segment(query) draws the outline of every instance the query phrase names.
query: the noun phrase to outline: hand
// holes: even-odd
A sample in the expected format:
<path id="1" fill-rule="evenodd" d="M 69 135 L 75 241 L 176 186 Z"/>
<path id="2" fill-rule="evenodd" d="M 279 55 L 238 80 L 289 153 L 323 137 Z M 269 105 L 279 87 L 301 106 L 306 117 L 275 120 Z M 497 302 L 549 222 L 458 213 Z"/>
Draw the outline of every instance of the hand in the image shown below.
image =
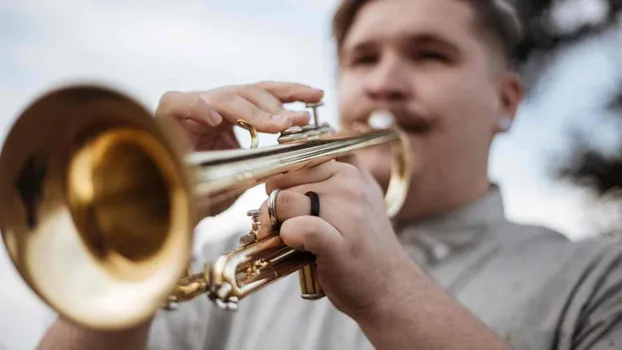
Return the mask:
<path id="1" fill-rule="evenodd" d="M 277 177 L 265 184 L 267 194 L 276 189 L 281 189 L 276 201 L 276 215 L 281 224 L 280 235 L 285 244 L 296 249 L 305 250 L 315 254 L 320 281 L 328 297 L 337 308 L 357 321 L 374 314 L 377 308 L 385 306 L 386 301 L 398 301 L 403 294 L 410 291 L 409 278 L 417 268 L 398 241 L 386 212 L 382 190 L 370 174 L 359 169 L 354 165 L 333 160 L 320 165 Z M 320 217 L 310 216 L 310 199 L 304 194 L 309 191 L 314 191 L 320 196 Z M 267 203 L 262 204 L 262 227 L 270 226 Z"/>
<path id="2" fill-rule="evenodd" d="M 277 133 L 293 125 L 306 125 L 311 117 L 307 111 L 290 111 L 284 108 L 283 103 L 298 102 L 313 103 L 321 101 L 324 91 L 300 84 L 281 82 L 263 82 L 249 85 L 228 86 L 202 92 L 181 92 L 173 91 L 163 94 L 156 110 L 156 118 L 170 118 L 178 122 L 187 137 L 188 148 L 193 151 L 237 149 L 241 146 L 235 136 L 233 128 L 239 118 L 252 124 L 258 132 L 271 133 Z M 231 205 L 238 198 L 237 194 L 234 198 L 229 198 L 226 203 L 211 203 L 210 214 L 217 214 Z"/>
<path id="3" fill-rule="evenodd" d="M 258 132 L 277 133 L 293 125 L 306 125 L 309 121 L 309 113 L 305 111 L 290 111 L 284 108 L 283 103 L 302 102 L 310 103 L 319 102 L 323 96 L 323 91 L 302 84 L 279 82 L 264 82 L 255 84 L 223 87 L 203 92 L 181 92 L 173 91 L 163 94 L 156 111 L 156 118 L 171 118 L 176 119 L 187 133 L 192 149 L 197 151 L 239 148 L 239 144 L 233 132 L 233 127 L 238 119 L 243 119 L 255 126 Z"/>

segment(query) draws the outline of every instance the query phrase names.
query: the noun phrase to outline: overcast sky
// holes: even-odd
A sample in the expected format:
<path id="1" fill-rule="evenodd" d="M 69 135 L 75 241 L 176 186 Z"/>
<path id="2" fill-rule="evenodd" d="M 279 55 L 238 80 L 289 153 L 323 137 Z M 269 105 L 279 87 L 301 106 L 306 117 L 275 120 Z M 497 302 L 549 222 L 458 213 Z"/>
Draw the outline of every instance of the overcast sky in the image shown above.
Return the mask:
<path id="1" fill-rule="evenodd" d="M 199 0 L 168 1 L 66 0 L 62 2 L 42 0 L 0 0 L 0 132 L 2 139 L 18 112 L 37 95 L 60 84 L 79 81 L 103 83 L 117 88 L 143 101 L 152 110 L 165 90 L 196 90 L 263 80 L 282 80 L 302 82 L 325 89 L 327 94 L 321 116 L 330 123 L 336 120 L 335 92 L 333 80 L 334 63 L 329 33 L 330 16 L 336 0 L 293 1 Z M 621 58 L 615 56 L 621 38 L 609 37 L 571 49 L 550 72 L 536 98 L 524 105 L 512 133 L 499 138 L 494 147 L 491 162 L 491 176 L 503 189 L 507 215 L 515 221 L 547 225 L 577 239 L 591 233 L 591 222 L 585 218 L 580 192 L 567 190 L 546 177 L 547 166 L 567 147 L 565 128 L 578 123 L 593 132 L 610 130 L 599 107 L 619 80 Z M 0 256 L 0 349 L 32 349 L 52 315 L 24 286 L 2 250 Z M 245 212 L 259 205 L 266 195 L 260 188 L 247 194 L 229 211 L 217 218 L 207 220 L 200 225 L 201 236 L 236 233 L 249 227 Z M 609 146 L 614 139 L 606 133 L 594 140 Z M 585 10 L 581 13 L 597 16 L 598 12 Z M 273 143 L 273 138 L 262 138 L 263 143 Z M 577 12 L 569 12 L 564 16 L 573 17 Z"/>

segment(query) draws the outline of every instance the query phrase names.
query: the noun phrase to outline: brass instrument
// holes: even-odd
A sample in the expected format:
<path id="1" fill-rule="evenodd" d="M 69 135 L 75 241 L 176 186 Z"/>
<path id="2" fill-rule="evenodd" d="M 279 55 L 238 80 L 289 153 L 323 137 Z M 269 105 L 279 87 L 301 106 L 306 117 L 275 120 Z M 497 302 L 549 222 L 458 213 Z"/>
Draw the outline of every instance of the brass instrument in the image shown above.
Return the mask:
<path id="1" fill-rule="evenodd" d="M 278 146 L 224 151 L 188 153 L 180 144 L 176 126 L 154 117 L 145 107 L 119 92 L 98 86 L 75 85 L 48 92 L 29 105 L 12 126 L 0 155 L 0 228 L 10 256 L 22 277 L 41 299 L 65 317 L 86 327 L 101 329 L 121 329 L 143 322 L 161 308 L 169 309 L 176 304 L 204 294 L 221 307 L 232 309 L 246 296 L 294 272 L 299 271 L 303 297 L 310 299 L 322 297 L 322 291 L 315 274 L 313 255 L 286 247 L 276 233 L 258 241 L 256 235 L 259 224 L 256 212 L 250 211 L 254 226 L 236 250 L 226 253 L 198 274 L 188 269 L 194 227 L 210 213 L 210 206 L 264 182 L 272 176 L 293 171 L 368 147 L 385 143 L 395 143 L 395 167 L 386 197 L 388 215 L 395 215 L 406 196 L 410 170 L 406 140 L 399 131 L 387 130 L 334 134 L 326 124 L 316 124 L 282 131 Z M 255 147 L 258 133 L 250 124 L 240 120 L 239 125 L 249 130 Z"/>

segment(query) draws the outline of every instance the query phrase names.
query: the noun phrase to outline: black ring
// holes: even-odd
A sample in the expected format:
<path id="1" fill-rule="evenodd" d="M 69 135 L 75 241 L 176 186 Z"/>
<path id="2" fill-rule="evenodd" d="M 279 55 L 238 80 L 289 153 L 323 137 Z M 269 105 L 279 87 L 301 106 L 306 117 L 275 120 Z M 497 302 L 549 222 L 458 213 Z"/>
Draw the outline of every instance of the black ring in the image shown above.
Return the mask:
<path id="1" fill-rule="evenodd" d="M 308 192 L 304 194 L 309 197 L 311 200 L 311 214 L 309 215 L 315 216 L 319 216 L 320 214 L 320 203 L 318 194 L 312 191 Z"/>

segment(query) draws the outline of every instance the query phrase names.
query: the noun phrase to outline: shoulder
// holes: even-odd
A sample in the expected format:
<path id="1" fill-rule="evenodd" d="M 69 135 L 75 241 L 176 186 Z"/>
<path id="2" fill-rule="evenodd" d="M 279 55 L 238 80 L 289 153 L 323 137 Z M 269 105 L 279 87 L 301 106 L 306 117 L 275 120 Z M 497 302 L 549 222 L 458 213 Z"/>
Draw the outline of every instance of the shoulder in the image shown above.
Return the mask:
<path id="1" fill-rule="evenodd" d="M 562 243 L 568 243 L 569 239 L 561 233 L 545 226 L 518 223 L 504 220 L 493 225 L 489 229 L 494 236 L 500 241 L 514 244 L 518 244 L 522 243 L 529 244 L 540 241 L 546 241 Z"/>
<path id="2" fill-rule="evenodd" d="M 622 241 L 611 237 L 597 236 L 581 240 L 572 240 L 561 233 L 546 227 L 535 225 L 527 225 L 508 222 L 504 222 L 496 226 L 491 234 L 499 250 L 499 257 L 503 259 L 511 259 L 520 261 L 522 268 L 532 268 L 536 270 L 546 271 L 550 274 L 561 276 L 566 280 L 577 279 L 588 271 L 607 264 L 606 260 L 622 254 Z"/>
<path id="3" fill-rule="evenodd" d="M 572 240 L 560 233 L 542 226 L 504 223 L 497 226 L 493 233 L 498 251 L 491 268 L 498 273 L 493 274 L 498 281 L 503 281 L 513 286 L 507 293 L 519 299 L 524 299 L 517 305 L 522 305 L 519 319 L 515 320 L 521 332 L 513 332 L 514 342 L 519 342 L 521 335 L 530 335 L 524 341 L 531 344 L 540 341 L 550 344 L 552 349 L 597 349 L 600 344 L 622 341 L 622 324 L 618 324 L 622 317 L 622 241 L 611 237 L 598 236 L 582 240 Z M 520 291 L 514 289 L 520 287 Z"/>
<path id="4" fill-rule="evenodd" d="M 570 239 L 559 232 L 543 226 L 521 224 L 505 221 L 489 227 L 486 237 L 490 240 L 488 244 L 494 246 L 496 260 L 505 264 L 514 265 L 520 270 L 531 271 L 537 275 L 547 275 L 556 270 L 559 265 L 573 255 L 573 250 L 578 249 Z"/>
<path id="5" fill-rule="evenodd" d="M 559 254 L 563 253 L 572 255 L 575 261 L 591 261 L 597 259 L 605 254 L 615 254 L 615 252 L 620 252 L 622 240 L 608 236 L 593 236 L 586 239 L 576 240 L 572 240 L 567 236 L 555 230 L 544 226 L 523 224 L 506 221 L 493 226 L 492 233 L 497 241 L 505 248 L 512 249 L 524 249 L 547 250 L 549 255 Z"/>
<path id="6" fill-rule="evenodd" d="M 622 324 L 619 322 L 622 318 L 622 241 L 613 238 L 600 237 L 574 243 L 574 256 L 569 259 L 556 277 L 557 282 L 565 289 L 552 287 L 552 289 L 563 293 L 566 298 L 559 318 L 558 331 L 559 337 L 556 341 L 563 347 L 572 345 L 577 349 L 589 349 L 598 348 L 597 346 L 622 342 Z"/>
<path id="7" fill-rule="evenodd" d="M 529 297 L 522 325 L 534 330 L 528 334 L 548 334 L 555 349 L 597 349 L 601 344 L 622 341 L 622 326 L 619 322 L 622 318 L 622 241 L 612 237 L 598 236 L 587 239 L 573 241 L 554 231 L 543 227 L 507 224 L 507 230 L 522 237 L 511 239 L 505 236 L 501 265 L 510 261 L 515 269 L 512 275 L 527 271 L 531 283 L 535 285 Z"/>

